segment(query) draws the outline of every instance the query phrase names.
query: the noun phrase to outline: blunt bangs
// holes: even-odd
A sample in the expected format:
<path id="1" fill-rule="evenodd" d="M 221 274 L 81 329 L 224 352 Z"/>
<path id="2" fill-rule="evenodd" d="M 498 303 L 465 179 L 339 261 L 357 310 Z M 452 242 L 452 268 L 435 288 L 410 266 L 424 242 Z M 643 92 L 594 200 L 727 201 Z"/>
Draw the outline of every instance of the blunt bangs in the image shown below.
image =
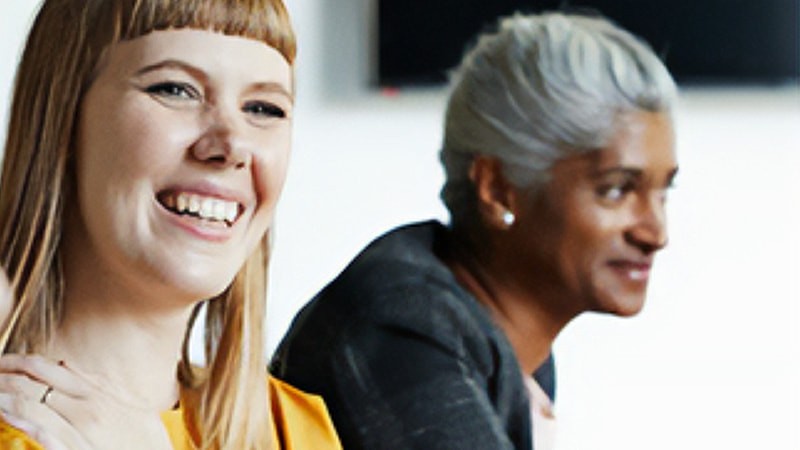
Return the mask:
<path id="1" fill-rule="evenodd" d="M 296 40 L 286 8 L 281 0 L 141 0 L 132 2 L 131 9 L 123 12 L 120 18 L 118 35 L 121 40 L 133 39 L 157 30 L 186 28 L 207 29 L 229 35 L 239 36 L 263 42 L 279 51 L 290 64 L 294 63 L 296 52 Z"/>

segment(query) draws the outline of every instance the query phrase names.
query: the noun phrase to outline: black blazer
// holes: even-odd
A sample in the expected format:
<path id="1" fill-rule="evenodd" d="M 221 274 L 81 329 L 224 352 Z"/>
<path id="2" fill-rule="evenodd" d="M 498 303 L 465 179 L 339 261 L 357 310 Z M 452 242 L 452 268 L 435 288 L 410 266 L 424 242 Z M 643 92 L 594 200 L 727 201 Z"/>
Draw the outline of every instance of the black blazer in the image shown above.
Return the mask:
<path id="1" fill-rule="evenodd" d="M 319 394 L 324 398 L 345 449 L 454 449 L 532 449 L 530 410 L 520 368 L 506 337 L 475 298 L 458 284 L 449 269 L 436 257 L 437 247 L 444 244 L 445 226 L 433 221 L 400 227 L 375 240 L 332 282 L 301 310 L 271 362 L 272 374 L 303 390 Z M 534 375 L 550 397 L 554 397 L 554 364 L 551 357 Z"/>

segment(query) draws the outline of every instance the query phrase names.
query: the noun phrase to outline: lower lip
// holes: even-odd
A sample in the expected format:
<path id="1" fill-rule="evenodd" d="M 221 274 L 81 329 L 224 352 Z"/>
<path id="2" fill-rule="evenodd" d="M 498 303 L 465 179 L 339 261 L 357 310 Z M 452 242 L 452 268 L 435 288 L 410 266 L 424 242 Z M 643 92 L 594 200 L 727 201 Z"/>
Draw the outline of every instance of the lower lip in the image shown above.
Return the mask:
<path id="1" fill-rule="evenodd" d="M 187 215 L 178 215 L 167 209 L 164 206 L 157 202 L 162 213 L 165 214 L 170 223 L 188 232 L 195 237 L 212 242 L 224 242 L 231 238 L 233 231 L 233 225 L 229 226 L 217 223 L 210 223 L 202 219 Z"/>

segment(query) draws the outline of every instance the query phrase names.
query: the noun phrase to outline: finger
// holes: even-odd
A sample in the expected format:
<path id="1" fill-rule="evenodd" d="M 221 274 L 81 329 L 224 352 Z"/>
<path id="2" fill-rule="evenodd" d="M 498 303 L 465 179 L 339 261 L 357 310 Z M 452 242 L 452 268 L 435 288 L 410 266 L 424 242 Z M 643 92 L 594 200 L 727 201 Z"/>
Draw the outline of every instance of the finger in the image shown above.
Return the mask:
<path id="1" fill-rule="evenodd" d="M 37 430 L 47 430 L 55 435 L 64 436 L 76 433 L 72 426 L 62 417 L 46 405 L 41 403 L 10 394 L 0 393 L 0 409 L 5 417 L 11 417 L 23 424 L 28 423 Z M 38 436 L 31 435 L 33 439 Z"/>
<path id="2" fill-rule="evenodd" d="M 102 417 L 103 413 L 99 407 L 85 398 L 77 398 L 54 389 L 53 389 L 41 403 L 49 408 L 53 412 L 62 417 L 64 421 L 75 427 L 82 429 L 92 424 L 96 424 L 108 417 Z"/>
<path id="3" fill-rule="evenodd" d="M 93 410 L 85 397 L 79 398 L 74 397 L 42 382 L 31 379 L 24 375 L 10 374 L 0 374 L 0 392 L 12 396 L 14 402 L 24 401 L 28 403 L 37 402 L 43 405 L 56 414 L 62 417 L 65 422 L 74 426 L 80 423 L 91 423 L 99 420 L 99 411 Z M 0 404 L 5 410 L 18 414 L 18 410 L 10 409 L 18 405 Z"/>
<path id="4" fill-rule="evenodd" d="M 47 450 L 69 450 L 65 445 L 53 437 L 49 436 L 47 432 L 31 422 L 11 416 L 7 414 L 3 414 L 2 419 L 9 425 L 24 433 L 30 439 L 36 442 L 42 447 Z M 22 448 L 20 442 L 13 440 L 8 440 L 4 437 L 3 444 L 12 446 L 9 448 Z"/>
<path id="5" fill-rule="evenodd" d="M 42 401 L 46 393 L 50 390 L 50 386 L 40 381 L 35 380 L 25 375 L 13 373 L 0 373 L 0 392 L 22 396 L 29 400 Z"/>
<path id="6" fill-rule="evenodd" d="M 87 447 L 78 447 L 74 445 L 70 448 L 59 440 L 47 433 L 42 430 L 38 432 L 37 436 L 34 439 L 46 450 L 66 450 L 84 448 L 89 448 Z"/>
<path id="7" fill-rule="evenodd" d="M 34 423 L 5 414 L 1 418 L 9 425 L 21 431 L 30 439 L 36 442 L 46 450 L 70 450 L 70 448 L 60 440 L 53 436 L 43 429 L 35 425 Z M 3 444 L 12 444 L 12 448 L 18 448 L 16 443 L 3 441 Z M 73 449 L 78 448 L 73 446 Z"/>
<path id="8" fill-rule="evenodd" d="M 1 413 L 2 420 L 9 425 L 25 433 L 29 438 L 35 438 L 35 436 L 38 432 L 38 428 L 32 423 L 25 420 L 20 419 L 7 413 Z"/>
<path id="9" fill-rule="evenodd" d="M 85 378 L 61 363 L 52 361 L 38 355 L 7 354 L 0 357 L 0 372 L 23 374 L 49 386 L 60 392 L 79 398 L 84 398 L 92 391 L 93 387 Z"/>

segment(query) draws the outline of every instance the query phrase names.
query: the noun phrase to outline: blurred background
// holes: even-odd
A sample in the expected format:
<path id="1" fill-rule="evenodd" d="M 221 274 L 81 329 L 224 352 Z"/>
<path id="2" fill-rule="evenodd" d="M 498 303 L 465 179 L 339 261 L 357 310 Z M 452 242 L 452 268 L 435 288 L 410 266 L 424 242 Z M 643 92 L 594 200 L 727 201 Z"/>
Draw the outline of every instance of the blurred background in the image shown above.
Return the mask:
<path id="1" fill-rule="evenodd" d="M 711 0 L 682 2 L 618 1 L 572 2 L 576 6 L 592 5 L 649 39 L 682 84 L 681 100 L 676 113 L 680 172 L 669 206 L 671 244 L 657 259 L 645 312 L 630 320 L 587 314 L 568 326 L 557 341 L 559 450 L 724 449 L 800 450 L 800 85 L 798 81 L 800 0 Z M 437 195 L 443 178 L 437 159 L 446 90 L 441 82 L 468 42 L 450 42 L 453 35 L 468 37 L 495 21 L 479 14 L 496 14 L 518 9 L 534 10 L 565 2 L 449 0 L 286 0 L 299 36 L 298 85 L 293 161 L 277 220 L 276 246 L 271 269 L 268 347 L 275 348 L 297 310 L 375 236 L 401 223 L 430 218 L 447 219 Z M 3 139 L 15 63 L 38 1 L 14 0 L 0 3 L 0 116 Z M 423 62 L 421 68 L 394 69 L 389 61 Z M 447 27 L 467 23 L 462 31 Z M 426 61 L 433 52 L 442 57 Z"/>

